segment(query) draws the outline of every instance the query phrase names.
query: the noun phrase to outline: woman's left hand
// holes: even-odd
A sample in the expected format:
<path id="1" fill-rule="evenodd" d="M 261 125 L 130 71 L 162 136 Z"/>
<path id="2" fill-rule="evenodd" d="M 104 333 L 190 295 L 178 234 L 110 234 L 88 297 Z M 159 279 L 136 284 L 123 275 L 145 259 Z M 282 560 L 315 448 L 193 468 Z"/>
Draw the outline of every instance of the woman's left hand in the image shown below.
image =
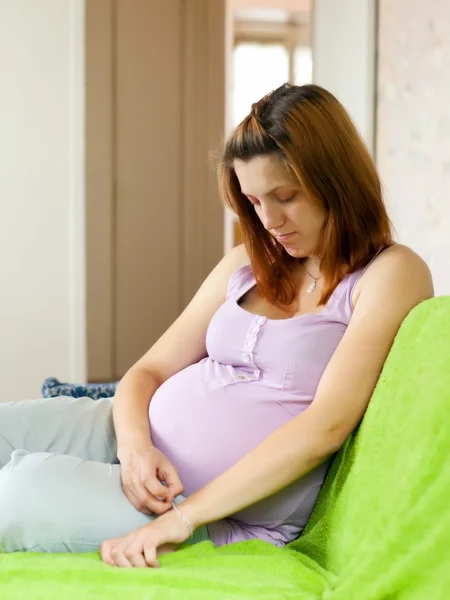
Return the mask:
<path id="1" fill-rule="evenodd" d="M 158 554 L 164 554 L 173 551 L 191 535 L 186 525 L 180 517 L 173 509 L 169 512 L 158 517 L 148 524 L 121 537 L 107 540 L 102 543 L 100 549 L 102 560 L 109 565 L 128 568 L 135 567 L 151 567 L 156 568 L 160 566 L 157 558 Z"/>

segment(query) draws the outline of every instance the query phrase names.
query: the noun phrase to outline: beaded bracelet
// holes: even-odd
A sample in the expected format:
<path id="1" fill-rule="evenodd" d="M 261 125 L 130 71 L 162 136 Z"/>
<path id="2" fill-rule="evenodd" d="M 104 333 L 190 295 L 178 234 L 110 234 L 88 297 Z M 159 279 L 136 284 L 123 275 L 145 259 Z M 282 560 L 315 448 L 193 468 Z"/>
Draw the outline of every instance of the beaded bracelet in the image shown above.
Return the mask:
<path id="1" fill-rule="evenodd" d="M 186 525 L 189 530 L 190 534 L 190 537 L 193 538 L 194 532 L 191 524 L 188 519 L 184 516 L 172 500 L 172 506 L 175 511 L 180 517 Z"/>

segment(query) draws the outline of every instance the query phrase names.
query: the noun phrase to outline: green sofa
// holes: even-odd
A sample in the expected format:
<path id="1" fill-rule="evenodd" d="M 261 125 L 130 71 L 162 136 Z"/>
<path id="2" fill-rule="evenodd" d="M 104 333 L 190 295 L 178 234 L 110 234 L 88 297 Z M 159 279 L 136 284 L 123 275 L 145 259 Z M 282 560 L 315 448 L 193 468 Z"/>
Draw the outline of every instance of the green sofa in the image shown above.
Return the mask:
<path id="1" fill-rule="evenodd" d="M 268 599 L 385 600 L 448 600 L 450 594 L 450 297 L 439 297 L 417 306 L 406 319 L 395 341 L 363 421 L 335 458 L 305 532 L 287 548 L 278 549 L 260 541 L 240 543 L 216 549 L 210 541 L 161 557 L 161 569 L 132 570 L 114 569 L 102 563 L 98 554 L 0 554 L 0 599 L 5 600 L 96 600 L 104 597 L 110 600 L 161 600 Z"/>

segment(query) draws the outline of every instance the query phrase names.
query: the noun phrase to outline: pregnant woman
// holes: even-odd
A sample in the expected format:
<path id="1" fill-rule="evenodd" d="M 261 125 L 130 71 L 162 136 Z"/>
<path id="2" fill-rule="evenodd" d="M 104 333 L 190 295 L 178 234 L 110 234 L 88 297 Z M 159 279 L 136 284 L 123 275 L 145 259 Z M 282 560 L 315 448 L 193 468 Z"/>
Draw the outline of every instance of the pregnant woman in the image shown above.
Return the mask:
<path id="1" fill-rule="evenodd" d="M 433 295 L 431 275 L 424 261 L 409 248 L 393 242 L 376 168 L 347 113 L 334 97 L 319 86 L 283 86 L 258 101 L 227 142 L 218 173 L 222 198 L 238 216 L 246 244 L 230 251 L 212 271 L 182 315 L 121 380 L 114 399 L 100 400 L 61 398 L 0 404 L 0 548 L 4 551 L 82 552 L 99 549 L 106 564 L 123 567 L 159 566 L 157 556 L 187 543 L 211 540 L 216 546 L 258 538 L 280 547 L 297 538 L 308 520 L 333 455 L 361 420 L 399 326 L 412 307 Z"/>

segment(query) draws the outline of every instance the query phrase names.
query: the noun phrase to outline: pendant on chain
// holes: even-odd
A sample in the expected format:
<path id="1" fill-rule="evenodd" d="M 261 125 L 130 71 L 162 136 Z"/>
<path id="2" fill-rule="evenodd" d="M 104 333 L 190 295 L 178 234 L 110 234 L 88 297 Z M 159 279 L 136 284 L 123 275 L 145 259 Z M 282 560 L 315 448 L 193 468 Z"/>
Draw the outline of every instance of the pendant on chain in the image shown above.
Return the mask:
<path id="1" fill-rule="evenodd" d="M 307 294 L 310 294 L 315 290 L 316 286 L 317 279 L 314 279 L 308 287 L 306 291 Z"/>

